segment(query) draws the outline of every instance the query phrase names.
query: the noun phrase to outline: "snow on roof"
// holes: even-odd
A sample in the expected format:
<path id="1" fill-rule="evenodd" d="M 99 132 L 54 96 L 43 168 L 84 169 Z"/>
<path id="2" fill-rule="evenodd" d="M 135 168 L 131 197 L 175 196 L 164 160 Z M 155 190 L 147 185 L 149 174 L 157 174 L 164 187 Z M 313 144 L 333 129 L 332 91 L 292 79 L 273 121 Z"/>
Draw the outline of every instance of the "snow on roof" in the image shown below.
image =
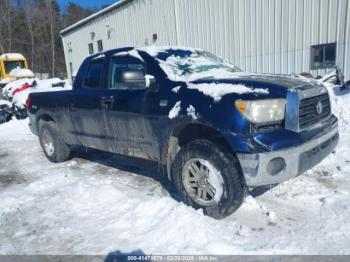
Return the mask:
<path id="1" fill-rule="evenodd" d="M 162 46 L 150 45 L 148 46 L 143 46 L 135 48 L 138 51 L 143 51 L 147 53 L 152 56 L 157 56 L 159 53 L 164 52 L 168 50 L 187 50 L 192 52 L 199 51 L 202 49 L 183 46 Z"/>
<path id="2" fill-rule="evenodd" d="M 113 55 L 114 57 L 123 56 L 127 56 L 127 55 L 135 58 L 141 60 L 139 61 L 144 61 L 142 57 L 141 57 L 137 51 L 137 49 L 133 49 L 129 51 L 120 52 Z"/>
<path id="3" fill-rule="evenodd" d="M 0 59 L 9 59 L 13 60 L 11 59 L 16 60 L 25 59 L 23 55 L 18 53 L 4 53 L 6 54 L 2 54 L 0 57 Z"/>

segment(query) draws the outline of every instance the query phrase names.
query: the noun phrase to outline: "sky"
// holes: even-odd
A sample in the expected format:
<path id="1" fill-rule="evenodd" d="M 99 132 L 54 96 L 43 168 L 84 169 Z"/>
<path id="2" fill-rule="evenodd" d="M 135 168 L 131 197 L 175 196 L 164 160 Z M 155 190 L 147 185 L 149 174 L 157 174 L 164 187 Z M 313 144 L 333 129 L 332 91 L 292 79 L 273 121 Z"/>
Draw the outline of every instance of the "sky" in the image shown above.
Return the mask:
<path id="1" fill-rule="evenodd" d="M 94 7 L 98 7 L 98 8 L 102 6 L 103 5 L 114 3 L 118 0 L 58 0 L 59 3 L 61 7 L 62 8 L 64 9 L 69 2 L 73 2 L 85 7 L 93 8 Z"/>

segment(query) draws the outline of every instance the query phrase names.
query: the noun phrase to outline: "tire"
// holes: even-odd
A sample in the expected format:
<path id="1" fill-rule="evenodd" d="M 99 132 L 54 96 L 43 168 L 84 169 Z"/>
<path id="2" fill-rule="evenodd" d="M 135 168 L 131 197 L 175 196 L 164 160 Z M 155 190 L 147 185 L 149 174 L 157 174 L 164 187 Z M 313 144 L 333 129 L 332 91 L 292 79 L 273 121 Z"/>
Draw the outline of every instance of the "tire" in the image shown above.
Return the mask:
<path id="1" fill-rule="evenodd" d="M 56 124 L 52 121 L 39 121 L 39 136 L 40 144 L 42 148 L 44 153 L 48 160 L 54 163 L 59 163 L 64 162 L 70 159 L 71 152 L 70 148 L 64 141 L 60 133 Z"/>
<path id="2" fill-rule="evenodd" d="M 217 219 L 221 219 L 230 215 L 240 207 L 243 201 L 245 193 L 245 188 L 240 169 L 239 163 L 236 157 L 226 150 L 215 144 L 206 140 L 196 140 L 182 147 L 177 155 L 172 165 L 172 178 L 175 186 L 180 195 L 181 200 L 186 204 L 198 209 L 203 209 L 204 214 Z M 208 200 L 203 200 L 199 195 Z M 202 175 L 193 175 L 194 173 L 200 174 Z M 215 190 L 212 190 L 213 186 Z M 201 179 L 196 178 L 201 177 Z"/>

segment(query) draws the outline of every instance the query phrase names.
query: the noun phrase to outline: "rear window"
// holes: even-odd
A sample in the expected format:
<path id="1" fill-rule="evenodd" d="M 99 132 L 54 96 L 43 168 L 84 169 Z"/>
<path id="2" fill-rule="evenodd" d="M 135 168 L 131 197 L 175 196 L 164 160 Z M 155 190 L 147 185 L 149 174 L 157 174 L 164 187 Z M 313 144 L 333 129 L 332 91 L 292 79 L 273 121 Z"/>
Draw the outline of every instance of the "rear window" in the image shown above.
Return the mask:
<path id="1" fill-rule="evenodd" d="M 102 60 L 100 61 L 95 61 L 91 62 L 87 69 L 87 71 L 85 77 L 83 86 L 87 88 L 100 88 L 101 86 L 101 77 L 103 66 L 103 62 Z"/>

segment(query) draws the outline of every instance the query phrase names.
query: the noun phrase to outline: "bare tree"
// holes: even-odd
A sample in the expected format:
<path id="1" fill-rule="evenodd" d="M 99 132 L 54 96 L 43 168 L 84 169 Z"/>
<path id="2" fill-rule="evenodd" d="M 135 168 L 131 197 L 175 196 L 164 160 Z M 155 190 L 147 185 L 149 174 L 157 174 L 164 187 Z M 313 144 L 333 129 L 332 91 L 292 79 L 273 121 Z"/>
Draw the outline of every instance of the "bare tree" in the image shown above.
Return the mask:
<path id="1" fill-rule="evenodd" d="M 12 12 L 11 1 L 9 0 L 1 0 L 0 5 L 0 33 L 1 37 L 0 44 L 1 52 L 6 52 L 6 51 L 11 49 L 12 47 Z"/>
<path id="2" fill-rule="evenodd" d="M 52 59 L 51 64 L 52 62 L 52 68 L 51 70 L 52 76 L 55 76 L 55 54 L 56 56 L 55 49 L 55 37 L 54 33 L 55 29 L 55 18 L 53 10 L 53 2 L 49 1 L 47 4 L 48 11 L 49 17 L 48 16 L 49 20 L 50 35 L 51 45 L 51 51 Z"/>
<path id="3" fill-rule="evenodd" d="M 26 24 L 30 38 L 30 45 L 31 49 L 30 60 L 32 70 L 34 71 L 34 65 L 35 57 L 34 59 L 35 49 L 35 18 L 37 14 L 38 10 L 37 6 L 35 2 L 31 0 L 24 0 L 23 9 L 23 11 L 25 19 Z"/>
<path id="4" fill-rule="evenodd" d="M 94 10 L 84 8 L 77 4 L 69 3 L 64 12 L 61 12 L 57 0 L 0 0 L 0 54 L 7 52 L 16 52 L 21 53 L 28 58 L 31 68 L 34 72 L 43 73 L 50 73 L 53 77 L 61 75 L 66 71 L 62 43 L 59 32 L 65 27 L 91 14 Z"/>

